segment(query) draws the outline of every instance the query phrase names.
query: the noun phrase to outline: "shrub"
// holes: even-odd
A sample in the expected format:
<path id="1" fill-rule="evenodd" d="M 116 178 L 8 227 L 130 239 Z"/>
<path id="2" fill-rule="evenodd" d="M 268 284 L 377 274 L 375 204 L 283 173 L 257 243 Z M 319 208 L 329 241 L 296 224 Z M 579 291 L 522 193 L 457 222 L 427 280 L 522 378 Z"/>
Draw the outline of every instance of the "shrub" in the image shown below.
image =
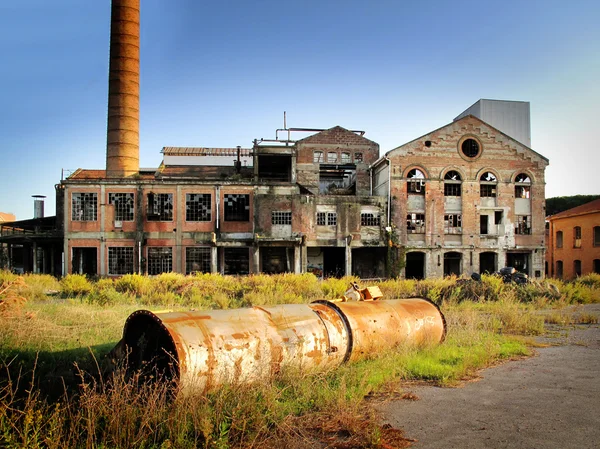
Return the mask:
<path id="1" fill-rule="evenodd" d="M 69 274 L 63 278 L 60 282 L 61 289 L 63 296 L 68 297 L 74 297 L 89 294 L 92 290 L 92 285 L 86 276 L 78 274 Z"/>
<path id="2" fill-rule="evenodd" d="M 129 293 L 134 295 L 138 297 L 142 297 L 145 294 L 151 291 L 151 282 L 149 278 L 145 276 L 136 274 L 126 274 L 114 282 L 115 290 L 122 293 Z"/>

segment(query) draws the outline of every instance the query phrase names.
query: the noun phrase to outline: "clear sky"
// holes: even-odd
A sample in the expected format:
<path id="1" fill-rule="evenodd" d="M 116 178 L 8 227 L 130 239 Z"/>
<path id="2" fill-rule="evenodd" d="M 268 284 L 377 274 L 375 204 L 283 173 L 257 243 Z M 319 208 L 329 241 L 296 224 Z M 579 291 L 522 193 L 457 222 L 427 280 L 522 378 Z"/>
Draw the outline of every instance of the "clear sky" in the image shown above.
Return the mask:
<path id="1" fill-rule="evenodd" d="M 531 105 L 532 148 L 551 160 L 546 173 L 546 197 L 579 194 L 600 194 L 600 2 L 596 0 L 406 1 L 350 0 L 254 1 L 141 0 L 141 78 L 140 167 L 158 167 L 162 146 L 250 147 L 254 138 L 274 138 L 286 110 L 288 127 L 326 128 L 337 125 L 366 131 L 366 137 L 379 143 L 383 153 L 452 121 L 454 117 L 480 98 L 530 101 Z M 110 0 L 21 0 L 0 2 L 0 105 L 0 211 L 15 213 L 20 220 L 33 217 L 33 194 L 47 195 L 46 215 L 54 215 L 54 185 L 60 181 L 62 170 L 105 168 Z"/>

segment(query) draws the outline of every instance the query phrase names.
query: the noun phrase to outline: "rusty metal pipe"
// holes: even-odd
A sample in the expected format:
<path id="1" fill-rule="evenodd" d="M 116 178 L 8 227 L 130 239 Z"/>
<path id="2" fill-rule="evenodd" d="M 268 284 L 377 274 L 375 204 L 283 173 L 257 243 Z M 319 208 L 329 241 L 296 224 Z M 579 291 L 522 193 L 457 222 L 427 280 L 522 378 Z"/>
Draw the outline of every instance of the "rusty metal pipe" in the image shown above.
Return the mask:
<path id="1" fill-rule="evenodd" d="M 129 366 L 134 369 L 149 367 L 178 382 L 183 391 L 198 390 L 205 391 L 225 383 L 242 383 L 272 377 L 288 366 L 305 371 L 320 371 L 336 367 L 348 360 L 357 360 L 403 343 L 419 344 L 429 341 L 436 343 L 443 341 L 446 330 L 445 320 L 439 308 L 422 297 L 396 300 L 335 303 L 321 300 L 311 304 L 298 304 L 228 310 L 193 312 L 158 313 L 142 310 L 133 313 L 125 323 L 123 342 L 129 351 Z"/>

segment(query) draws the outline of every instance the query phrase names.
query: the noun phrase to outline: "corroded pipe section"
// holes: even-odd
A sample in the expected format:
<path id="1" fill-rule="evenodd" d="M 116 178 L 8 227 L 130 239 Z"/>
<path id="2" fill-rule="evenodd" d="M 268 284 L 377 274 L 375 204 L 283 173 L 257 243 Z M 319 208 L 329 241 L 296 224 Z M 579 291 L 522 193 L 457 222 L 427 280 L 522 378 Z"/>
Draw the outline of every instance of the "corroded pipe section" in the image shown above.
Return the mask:
<path id="1" fill-rule="evenodd" d="M 128 176 L 139 173 L 139 103 L 140 25 L 140 0 L 113 0 L 111 10 L 110 58 L 109 67 L 109 85 L 108 108 L 106 177 L 115 178 Z"/>
<path id="2" fill-rule="evenodd" d="M 249 382 L 263 378 L 270 378 L 287 366 L 306 371 L 325 370 L 336 367 L 348 360 L 356 360 L 403 343 L 420 344 L 429 341 L 439 344 L 445 336 L 445 320 L 439 309 L 430 301 L 419 298 L 398 300 L 343 303 L 320 301 L 310 304 L 286 305 L 240 309 L 196 312 L 154 313 L 142 310 L 133 313 L 126 321 L 123 342 L 130 352 L 129 363 L 134 370 L 149 367 L 178 382 L 182 390 L 207 390 L 225 383 Z"/>

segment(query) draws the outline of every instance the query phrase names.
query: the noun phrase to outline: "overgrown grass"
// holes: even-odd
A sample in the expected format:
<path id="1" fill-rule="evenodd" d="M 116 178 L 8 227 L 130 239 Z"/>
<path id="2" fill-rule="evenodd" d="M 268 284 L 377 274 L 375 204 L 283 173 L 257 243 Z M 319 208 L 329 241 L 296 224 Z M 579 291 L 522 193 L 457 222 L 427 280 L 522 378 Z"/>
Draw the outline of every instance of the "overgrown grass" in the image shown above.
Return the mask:
<path id="1" fill-rule="evenodd" d="M 61 281 L 35 276 L 20 277 L 0 271 L 0 285 L 14 285 L 14 293 L 24 300 L 3 316 L 0 328 L 0 435 L 0 447 L 154 447 L 158 448 L 315 447 L 324 439 L 333 447 L 389 447 L 391 438 L 402 439 L 378 425 L 365 410 L 365 398 L 403 380 L 421 380 L 448 386 L 475 375 L 478 369 L 506 359 L 530 354 L 524 337 L 543 333 L 545 323 L 576 323 L 595 323 L 598 318 L 590 314 L 569 312 L 565 306 L 576 303 L 600 302 L 600 276 L 590 275 L 569 283 L 553 280 L 521 287 L 505 284 L 494 276 L 484 276 L 480 283 L 452 279 L 419 281 L 389 280 L 378 283 L 386 298 L 427 296 L 443 307 L 449 329 L 444 344 L 416 348 L 407 345 L 325 373 L 310 374 L 287 370 L 279 376 L 249 385 L 229 385 L 204 396 L 174 395 L 165 383 L 143 384 L 137 379 L 118 375 L 110 381 L 102 375 L 101 360 L 121 337 L 124 320 L 137 308 L 185 310 L 191 308 L 219 309 L 292 303 L 306 303 L 316 299 L 340 297 L 354 278 L 319 280 L 311 274 L 237 277 L 203 274 L 188 276 L 170 273 L 151 278 L 131 274 L 116 280 L 104 279 L 94 282 L 79 276 L 68 276 Z M 553 306 L 553 312 L 538 312 Z"/>

